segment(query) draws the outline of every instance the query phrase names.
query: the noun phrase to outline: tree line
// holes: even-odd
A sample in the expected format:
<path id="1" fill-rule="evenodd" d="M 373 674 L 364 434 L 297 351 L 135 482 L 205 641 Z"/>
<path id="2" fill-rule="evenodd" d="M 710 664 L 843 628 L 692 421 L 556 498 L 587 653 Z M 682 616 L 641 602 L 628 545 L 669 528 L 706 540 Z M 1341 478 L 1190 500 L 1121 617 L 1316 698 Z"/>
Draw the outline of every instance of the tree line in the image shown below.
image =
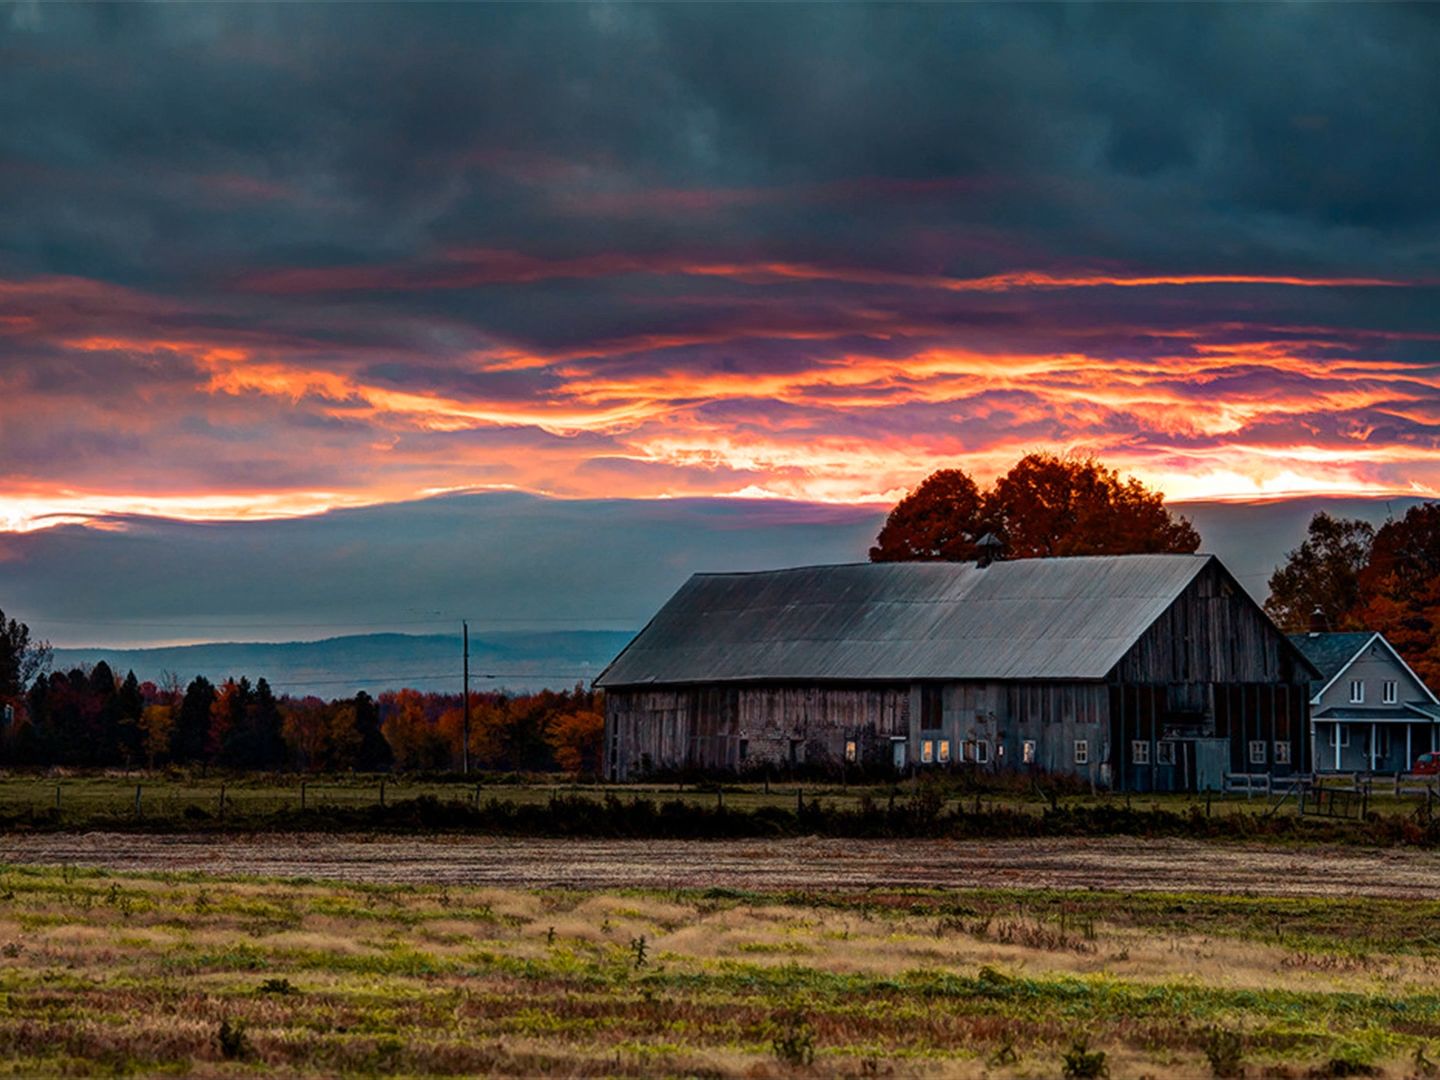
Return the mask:
<path id="1" fill-rule="evenodd" d="M 1380 631 L 1415 671 L 1432 688 L 1440 687 L 1440 503 L 1430 502 L 1411 507 L 1402 518 L 1389 520 L 1377 530 L 1366 521 L 1317 513 L 1309 524 L 1305 540 L 1270 577 L 1266 610 L 1282 628 L 1295 633 L 1308 631 L 1314 621 L 1326 630 Z"/>
<path id="2" fill-rule="evenodd" d="M 0 643 L 0 702 L 9 706 L 0 736 L 0 762 L 6 765 L 143 768 L 199 766 L 239 770 L 356 771 L 414 770 L 458 771 L 463 760 L 464 704 L 460 696 L 405 690 L 326 701 L 315 697 L 276 696 L 266 680 L 228 679 L 217 685 L 200 675 L 182 687 L 178 678 L 141 682 L 131 670 L 122 679 L 103 660 L 90 668 L 43 674 L 46 647 L 29 643 L 28 628 L 14 623 L 16 649 Z M 599 771 L 603 733 L 602 708 L 595 693 L 580 687 L 514 696 L 496 693 L 471 695 L 469 762 L 482 769 L 593 773 Z M 27 670 L 33 680 L 27 687 L 21 678 Z"/>

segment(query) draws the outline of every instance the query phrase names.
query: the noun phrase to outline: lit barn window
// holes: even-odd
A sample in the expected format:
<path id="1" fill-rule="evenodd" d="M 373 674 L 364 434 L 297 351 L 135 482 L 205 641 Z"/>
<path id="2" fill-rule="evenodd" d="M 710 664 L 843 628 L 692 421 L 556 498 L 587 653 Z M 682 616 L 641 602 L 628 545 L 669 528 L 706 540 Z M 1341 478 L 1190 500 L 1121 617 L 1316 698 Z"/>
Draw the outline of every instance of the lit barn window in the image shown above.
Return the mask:
<path id="1" fill-rule="evenodd" d="M 845 744 L 845 760 L 852 763 L 857 760 L 858 750 L 856 741 L 852 740 L 848 740 Z"/>
<path id="2" fill-rule="evenodd" d="M 950 744 L 949 740 L 941 740 L 938 744 L 938 761 L 943 764 L 950 762 Z"/>
<path id="3" fill-rule="evenodd" d="M 922 763 L 932 763 L 934 759 L 934 740 L 924 740 L 921 745 L 921 757 Z"/>
<path id="4" fill-rule="evenodd" d="M 1022 743 L 1022 763 L 1028 765 L 1036 763 L 1037 752 L 1037 745 L 1035 740 L 1024 740 Z"/>

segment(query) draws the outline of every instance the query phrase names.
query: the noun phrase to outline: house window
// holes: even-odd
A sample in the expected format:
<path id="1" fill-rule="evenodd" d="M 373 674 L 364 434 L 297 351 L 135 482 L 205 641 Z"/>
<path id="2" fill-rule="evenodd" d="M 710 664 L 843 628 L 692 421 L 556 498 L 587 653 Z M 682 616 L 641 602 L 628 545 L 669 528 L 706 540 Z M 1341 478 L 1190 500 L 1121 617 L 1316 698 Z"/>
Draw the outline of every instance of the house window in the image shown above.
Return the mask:
<path id="1" fill-rule="evenodd" d="M 1083 765 L 1088 764 L 1088 740 L 1074 740 L 1074 763 L 1077 765 Z"/>
<path id="2" fill-rule="evenodd" d="M 1274 760 L 1275 764 L 1291 764 L 1291 747 L 1288 742 L 1280 741 L 1276 741 L 1274 745 Z"/>
<path id="3" fill-rule="evenodd" d="M 1249 760 L 1251 765 L 1264 765 L 1267 761 L 1267 743 L 1263 740 L 1251 740 L 1249 743 Z"/>
<path id="4" fill-rule="evenodd" d="M 854 740 L 846 740 L 844 752 L 846 761 L 852 763 L 857 760 L 858 752 L 857 742 Z"/>
<path id="5" fill-rule="evenodd" d="M 1348 726 L 1338 723 L 1331 725 L 1328 743 L 1333 749 L 1337 744 L 1337 734 L 1340 748 L 1348 748 L 1350 745 L 1350 732 Z"/>
<path id="6" fill-rule="evenodd" d="M 1363 680 L 1350 680 L 1350 686 L 1349 699 L 1350 703 L 1363 703 L 1365 699 L 1365 686 Z"/>
<path id="7" fill-rule="evenodd" d="M 989 762 L 989 744 L 984 740 L 979 740 L 974 744 L 975 748 L 975 763 L 984 764 Z"/>
<path id="8" fill-rule="evenodd" d="M 934 740 L 924 740 L 921 745 L 921 757 L 922 763 L 928 764 L 934 761 Z"/>
<path id="9" fill-rule="evenodd" d="M 937 753 L 939 763 L 946 764 L 950 761 L 950 740 L 940 740 L 937 745 Z"/>
<path id="10" fill-rule="evenodd" d="M 1160 765 L 1173 766 L 1176 760 L 1175 745 L 1174 741 L 1161 741 L 1156 744 L 1156 763 Z"/>
<path id="11" fill-rule="evenodd" d="M 1148 741 L 1142 740 L 1134 740 L 1132 743 L 1132 762 L 1137 765 L 1148 765 L 1150 761 L 1150 745 Z"/>
<path id="12" fill-rule="evenodd" d="M 1397 684 L 1395 680 L 1387 680 L 1383 683 L 1382 696 L 1382 700 L 1384 704 L 1396 704 L 1398 699 Z"/>
<path id="13" fill-rule="evenodd" d="M 1022 764 L 1031 765 L 1035 764 L 1037 755 L 1036 750 L 1037 745 L 1035 740 L 1023 740 L 1022 745 Z"/>

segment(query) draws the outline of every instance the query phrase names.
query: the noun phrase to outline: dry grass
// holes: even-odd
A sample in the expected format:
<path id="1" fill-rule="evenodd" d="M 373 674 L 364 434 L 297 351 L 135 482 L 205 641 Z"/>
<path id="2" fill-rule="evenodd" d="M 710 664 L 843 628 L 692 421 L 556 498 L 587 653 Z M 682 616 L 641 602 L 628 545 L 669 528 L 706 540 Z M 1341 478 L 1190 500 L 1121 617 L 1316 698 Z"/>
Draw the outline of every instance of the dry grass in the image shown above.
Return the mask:
<path id="1" fill-rule="evenodd" d="M 1403 1077 L 1440 1053 L 1440 943 L 1415 930 L 1434 914 L 1412 904 L 1372 901 L 1373 919 L 1357 919 L 1344 902 L 1102 894 L 889 892 L 797 897 L 705 893 L 579 892 L 324 884 L 0 867 L 0 1054 L 12 1072 L 29 1075 L 176 1072 L 203 1076 L 255 1071 L 285 1075 L 865 1076 L 1052 1077 L 1077 1036 L 1105 1052 L 1114 1077 L 1211 1075 L 1204 1051 L 1214 1029 L 1239 1032 L 1250 1075 L 1301 1076 L 1363 1065 Z"/>

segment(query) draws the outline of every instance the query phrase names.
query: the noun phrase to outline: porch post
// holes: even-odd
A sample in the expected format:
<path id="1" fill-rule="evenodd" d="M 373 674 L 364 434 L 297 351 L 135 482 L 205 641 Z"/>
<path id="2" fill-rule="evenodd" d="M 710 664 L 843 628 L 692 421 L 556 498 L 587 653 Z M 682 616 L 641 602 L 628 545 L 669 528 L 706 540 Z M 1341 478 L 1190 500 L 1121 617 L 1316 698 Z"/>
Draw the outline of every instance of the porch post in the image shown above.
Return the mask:
<path id="1" fill-rule="evenodd" d="M 1337 720 L 1334 723 L 1334 765 L 1335 771 L 1339 772 L 1342 764 L 1341 749 L 1341 721 Z"/>
<path id="2" fill-rule="evenodd" d="M 1372 721 L 1370 743 L 1370 772 L 1375 773 L 1378 742 L 1378 725 Z"/>
<path id="3" fill-rule="evenodd" d="M 1414 759 L 1413 754 L 1412 745 L 1413 725 L 1407 722 L 1406 727 L 1406 755 L 1403 769 L 1400 771 L 1409 772 Z"/>

